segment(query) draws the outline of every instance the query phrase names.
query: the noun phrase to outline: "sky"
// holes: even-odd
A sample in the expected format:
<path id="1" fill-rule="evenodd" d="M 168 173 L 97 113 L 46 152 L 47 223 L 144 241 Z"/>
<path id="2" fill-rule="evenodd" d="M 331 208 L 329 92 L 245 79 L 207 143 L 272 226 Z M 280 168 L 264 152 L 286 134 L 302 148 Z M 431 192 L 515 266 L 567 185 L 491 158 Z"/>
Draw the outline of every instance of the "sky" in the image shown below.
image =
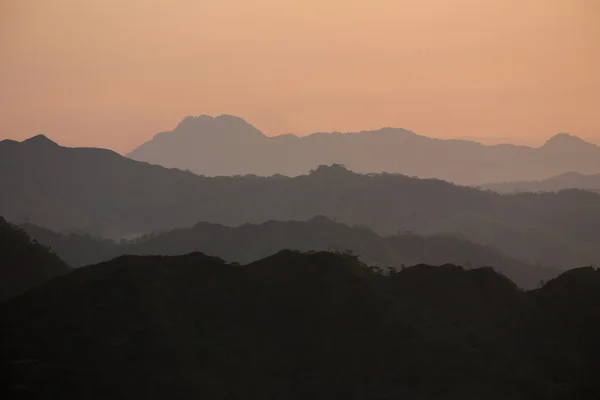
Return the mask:
<path id="1" fill-rule="evenodd" d="M 600 0 L 0 0 L 0 137 L 21 140 L 41 133 L 66 146 L 106 147 L 125 154 L 161 131 L 173 129 L 184 116 L 232 114 L 242 117 L 268 135 L 294 133 L 299 135 L 327 131 L 356 131 L 390 126 L 405 128 L 427 136 L 445 138 L 465 137 L 493 141 L 538 144 L 559 131 L 600 141 Z"/>

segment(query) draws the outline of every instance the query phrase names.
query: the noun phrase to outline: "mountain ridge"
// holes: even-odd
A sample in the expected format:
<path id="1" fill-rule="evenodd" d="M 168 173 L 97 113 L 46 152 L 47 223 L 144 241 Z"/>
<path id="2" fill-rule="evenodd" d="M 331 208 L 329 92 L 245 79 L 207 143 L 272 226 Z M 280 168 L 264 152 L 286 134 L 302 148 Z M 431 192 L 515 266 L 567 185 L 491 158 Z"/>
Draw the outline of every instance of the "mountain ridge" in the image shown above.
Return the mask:
<path id="1" fill-rule="evenodd" d="M 600 172 L 600 147 L 564 132 L 554 135 L 539 147 L 509 144 L 487 145 L 464 139 L 441 139 L 424 136 L 406 129 L 389 127 L 357 132 L 318 132 L 303 136 L 292 135 L 267 136 L 241 118 L 227 115 L 215 117 L 206 116 L 186 117 L 174 130 L 162 132 L 125 156 L 129 158 L 187 170 L 206 176 L 249 174 L 267 176 L 279 173 L 290 176 L 297 176 L 305 173 L 315 165 L 335 163 L 343 164 L 357 172 L 368 173 L 377 172 L 402 173 L 423 178 L 438 178 L 461 184 L 483 184 L 492 181 L 523 179 L 539 179 L 568 170 L 577 170 L 584 173 Z"/>
<path id="2" fill-rule="evenodd" d="M 491 245 L 507 255 L 527 263 L 562 268 L 596 264 L 600 258 L 596 243 L 600 234 L 593 226 L 600 223 L 600 201 L 597 193 L 572 190 L 558 193 L 503 195 L 470 187 L 461 186 L 438 179 L 418 179 L 406 175 L 383 173 L 359 174 L 339 164 L 317 166 L 310 174 L 293 177 L 277 175 L 269 177 L 252 176 L 204 177 L 192 173 L 128 159 L 108 150 L 45 146 L 35 150 L 25 144 L 0 145 L 0 187 L 4 190 L 0 200 L 0 215 L 15 223 L 33 222 L 56 231 L 75 230 L 94 232 L 95 236 L 122 238 L 185 227 L 194 221 L 214 222 L 229 226 L 278 220 L 305 221 L 320 214 L 349 225 L 365 225 L 378 234 L 388 236 L 400 231 L 428 235 L 441 233 L 460 236 L 479 245 Z"/>
<path id="3" fill-rule="evenodd" d="M 379 236 L 365 227 L 351 227 L 331 220 L 323 216 L 316 216 L 307 221 L 270 221 L 260 224 L 244 224 L 234 228 L 212 223 L 201 222 L 187 228 L 155 233 L 119 244 L 79 234 L 60 234 L 32 225 L 21 225 L 22 229 L 41 243 L 54 249 L 60 257 L 74 268 L 103 262 L 124 254 L 141 255 L 182 255 L 198 251 L 227 261 L 247 264 L 286 249 L 306 251 L 350 251 L 366 264 L 393 271 L 402 267 L 420 264 L 441 265 L 449 263 L 463 266 L 468 269 L 489 266 L 506 276 L 522 288 L 532 289 L 539 286 L 541 282 L 559 275 L 560 270 L 522 262 L 505 255 L 493 248 L 475 244 L 464 239 L 439 236 L 422 237 L 414 234 L 399 234 L 388 237 Z"/>
<path id="4" fill-rule="evenodd" d="M 596 398 L 600 391 L 597 334 L 600 329 L 600 316 L 594 308 L 600 299 L 600 275 L 583 271 L 562 275 L 536 291 L 524 292 L 491 269 L 465 270 L 455 265 L 410 267 L 389 276 L 372 272 L 350 255 L 323 252 L 305 253 L 286 250 L 248 265 L 235 266 L 199 253 L 175 257 L 127 256 L 71 272 L 0 305 L 3 339 L 0 343 L 0 363 L 7 373 L 2 385 L 13 399 L 26 394 L 35 398 L 173 398 L 241 399 L 327 399 L 402 398 L 412 400 L 443 397 L 466 399 L 496 398 L 561 400 Z M 584 278 L 587 290 L 577 293 L 575 288 Z"/>
<path id="5" fill-rule="evenodd" d="M 502 193 L 542 192 L 553 192 L 572 189 L 579 189 L 600 192 L 600 174 L 583 174 L 574 171 L 570 171 L 546 179 L 530 181 L 522 181 L 504 182 L 490 183 L 483 185 L 479 185 L 478 187 L 485 190 L 490 190 Z"/>

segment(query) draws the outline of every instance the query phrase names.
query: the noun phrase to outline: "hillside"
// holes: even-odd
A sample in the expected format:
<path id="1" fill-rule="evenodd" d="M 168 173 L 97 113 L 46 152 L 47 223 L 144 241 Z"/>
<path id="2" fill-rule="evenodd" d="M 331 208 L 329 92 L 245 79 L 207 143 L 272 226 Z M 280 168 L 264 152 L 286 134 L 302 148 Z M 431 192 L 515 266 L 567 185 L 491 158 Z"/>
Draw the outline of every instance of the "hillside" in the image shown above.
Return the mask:
<path id="1" fill-rule="evenodd" d="M 528 264 L 509 257 L 492 248 L 479 245 L 458 238 L 437 236 L 423 237 L 413 234 L 400 234 L 385 238 L 366 228 L 352 227 L 332 221 L 324 217 L 316 217 L 306 222 L 291 221 L 287 222 L 271 221 L 259 225 L 247 224 L 234 228 L 217 224 L 199 223 L 191 227 L 156 233 L 120 244 L 75 233 L 57 233 L 29 224 L 21 226 L 25 231 L 40 242 L 54 249 L 59 256 L 72 266 L 77 267 L 98 263 L 124 254 L 145 255 L 183 255 L 194 252 L 203 252 L 230 262 L 249 263 L 287 249 L 306 251 L 322 250 L 351 251 L 368 265 L 394 269 L 419 264 L 441 265 L 449 263 L 472 268 L 486 266 L 494 267 L 497 271 L 505 275 L 522 288 L 537 288 L 541 282 L 559 275 L 558 270 Z"/>
<path id="2" fill-rule="evenodd" d="M 22 142 L 6 141 L 0 142 L 0 184 L 3 194 L 0 198 L 0 214 L 13 221 L 31 220 L 55 229 L 82 228 L 89 229 L 99 225 L 112 224 L 119 232 L 144 228 L 144 215 L 153 215 L 153 220 L 160 225 L 169 225 L 170 216 L 164 215 L 167 220 L 161 220 L 161 213 L 156 212 L 161 205 L 169 205 L 183 190 L 196 186 L 199 178 L 192 174 L 133 161 L 108 150 L 92 148 L 70 148 L 59 146 L 44 136 L 40 135 Z"/>
<path id="3" fill-rule="evenodd" d="M 537 192 L 547 192 L 558 191 L 568 189 L 582 189 L 599 192 L 600 190 L 600 174 L 586 175 L 575 172 L 568 172 L 548 179 L 532 181 L 526 181 L 504 182 L 481 185 L 479 187 L 486 190 L 491 190 L 502 193 Z"/>
<path id="4" fill-rule="evenodd" d="M 235 226 L 245 223 L 259 223 L 271 220 L 306 220 L 320 214 L 348 223 L 365 224 L 376 230 L 392 233 L 400 229 L 409 230 L 421 220 L 480 206 L 495 197 L 471 188 L 459 187 L 437 180 L 421 180 L 400 175 L 379 175 L 371 176 L 355 174 L 340 166 L 320 167 L 310 174 L 292 178 L 281 176 L 263 178 L 254 176 L 209 178 L 174 169 L 168 169 L 131 160 L 107 150 L 63 147 L 39 136 L 23 142 L 0 142 L 0 186 L 6 194 L 0 198 L 0 214 L 14 222 L 31 222 L 59 231 L 71 229 L 95 231 L 101 226 L 111 236 L 123 236 L 188 226 L 191 221 L 203 221 Z M 375 203 L 381 210 L 381 216 L 367 215 L 374 212 Z M 382 215 L 391 207 L 395 207 L 394 214 Z"/>
<path id="5" fill-rule="evenodd" d="M 0 217 L 0 302 L 21 293 L 46 281 L 57 276 L 67 273 L 71 270 L 62 260 L 48 249 L 30 238 L 25 232 Z"/>
<path id="6" fill-rule="evenodd" d="M 406 231 L 429 235 L 441 233 L 461 237 L 478 244 L 493 246 L 507 255 L 525 262 L 567 269 L 597 263 L 600 258 L 597 244 L 600 239 L 600 195 L 578 190 L 541 194 L 500 195 L 433 179 L 420 179 L 394 174 L 357 174 L 339 165 L 320 166 L 307 175 L 291 178 L 279 175 L 268 177 L 247 176 L 209 178 L 174 169 L 168 169 L 131 160 L 106 150 L 62 147 L 43 137 L 36 137 L 25 142 L 0 142 L 0 215 L 15 223 L 31 222 L 56 231 L 73 230 L 104 233 L 113 239 L 184 227 L 195 221 L 237 226 L 247 223 L 258 224 L 271 220 L 288 221 L 305 221 L 320 215 L 350 225 L 365 225 L 378 234 L 387 236 Z"/>
<path id="7" fill-rule="evenodd" d="M 590 301 L 597 302 L 599 289 L 571 297 L 578 286 L 561 282 L 588 280 L 575 272 L 562 276 L 534 293 L 522 293 L 507 279 L 486 268 L 468 271 L 449 265 L 441 267 L 415 266 L 388 277 L 374 273 L 349 256 L 321 253 L 304 254 L 285 251 L 245 266 L 235 266 L 198 253 L 175 257 L 121 257 L 110 262 L 79 269 L 0 306 L 0 319 L 4 337 L 0 347 L 10 398 L 120 398 L 291 399 L 363 399 L 367 398 L 442 399 L 532 399 L 591 399 L 598 394 L 598 382 L 592 378 L 597 361 L 585 352 L 596 326 L 587 331 L 575 327 L 569 311 L 581 309 Z M 542 299 L 551 296 L 571 299 L 559 310 Z M 592 317 L 598 319 L 598 310 L 588 306 Z"/>
<path id="8" fill-rule="evenodd" d="M 290 135 L 267 137 L 243 119 L 228 115 L 213 117 L 204 115 L 184 118 L 174 130 L 160 133 L 128 154 L 130 158 L 170 167 L 190 170 L 198 174 L 210 176 L 244 174 L 268 176 L 278 173 L 290 176 L 305 174 L 316 165 L 336 163 L 343 164 L 354 171 L 364 173 L 383 172 L 398 173 L 425 178 L 437 178 L 461 184 L 481 184 L 489 182 L 539 179 L 569 171 L 600 173 L 600 148 L 574 136 L 562 133 L 552 137 L 542 146 L 538 148 L 505 144 L 488 146 L 468 140 L 442 140 L 419 135 L 408 130 L 393 128 L 350 133 L 318 133 L 301 137 Z"/>

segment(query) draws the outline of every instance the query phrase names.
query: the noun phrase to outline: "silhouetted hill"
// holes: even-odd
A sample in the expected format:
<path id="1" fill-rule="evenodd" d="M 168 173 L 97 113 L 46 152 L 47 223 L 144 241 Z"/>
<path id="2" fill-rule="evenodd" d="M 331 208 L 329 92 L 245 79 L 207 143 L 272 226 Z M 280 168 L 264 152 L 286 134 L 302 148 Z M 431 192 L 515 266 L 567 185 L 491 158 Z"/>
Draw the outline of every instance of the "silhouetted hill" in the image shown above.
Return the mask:
<path id="1" fill-rule="evenodd" d="M 592 225 L 597 217 L 595 209 L 599 206 L 600 198 L 599 194 L 578 190 L 566 190 L 558 193 L 526 193 L 502 196 L 502 205 L 496 203 L 497 209 L 484 212 L 474 211 L 452 215 L 451 217 L 439 219 L 429 227 L 418 230 L 423 234 L 460 232 L 460 236 L 481 244 L 493 244 L 504 253 L 521 260 L 536 264 L 575 267 L 579 265 L 595 265 L 600 255 L 593 242 L 595 235 Z"/>
<path id="2" fill-rule="evenodd" d="M 394 172 L 425 178 L 433 177 L 461 184 L 481 184 L 489 182 L 544 178 L 570 170 L 586 173 L 600 173 L 600 148 L 579 138 L 563 133 L 555 135 L 539 148 L 504 144 L 489 146 L 466 140 L 441 140 L 418 135 L 413 132 L 402 129 L 392 128 L 351 133 L 317 133 L 303 137 L 288 135 L 268 137 L 240 118 L 229 116 L 212 117 L 204 115 L 197 117 L 187 117 L 172 131 L 160 133 L 130 153 L 127 157 L 164 166 L 190 170 L 198 174 L 210 176 L 244 174 L 253 174 L 267 176 L 279 173 L 290 176 L 305 174 L 316 165 L 340 163 L 357 172 Z"/>
<path id="3" fill-rule="evenodd" d="M 356 174 L 339 165 L 317 167 L 311 174 L 290 178 L 280 175 L 265 178 L 254 176 L 210 178 L 130 160 L 110 151 L 98 149 L 65 148 L 44 140 L 40 142 L 4 143 L 0 146 L 0 215 L 16 223 L 31 221 L 54 230 L 104 231 L 114 238 L 188 226 L 193 220 L 236 226 L 246 223 L 261 223 L 271 220 L 305 220 L 321 215 L 349 225 L 364 225 L 381 235 L 410 231 L 419 234 L 437 234 L 456 235 L 482 245 L 492 245 L 504 253 L 527 263 L 567 268 L 598 263 L 600 256 L 597 244 L 600 239 L 600 198 L 598 194 L 574 190 L 555 193 L 506 196 L 432 179 L 420 179 L 394 174 Z"/>
<path id="4" fill-rule="evenodd" d="M 594 152 L 597 146 L 590 143 L 582 139 L 575 136 L 564 133 L 559 133 L 547 140 L 543 147 L 544 148 L 549 151 L 579 153 Z"/>
<path id="5" fill-rule="evenodd" d="M 472 268 L 486 266 L 493 267 L 521 287 L 528 288 L 538 287 L 540 283 L 558 275 L 559 270 L 531 265 L 511 258 L 490 247 L 486 247 L 453 237 L 422 237 L 412 234 L 400 234 L 384 238 L 366 228 L 352 227 L 334 222 L 324 217 L 316 217 L 306 222 L 288 222 L 270 221 L 259 225 L 247 224 L 234 228 L 217 224 L 199 223 L 192 227 L 152 234 L 121 244 L 75 233 L 61 234 L 29 224 L 20 226 L 30 235 L 43 244 L 53 248 L 60 257 L 72 266 L 76 267 L 103 262 L 124 254 L 145 255 L 182 255 L 194 252 L 202 252 L 228 261 L 246 264 L 271 255 L 285 249 L 293 249 L 303 251 L 328 250 L 337 251 L 351 251 L 368 265 L 396 269 L 405 266 L 420 264 L 441 265 L 449 263 Z"/>
<path id="6" fill-rule="evenodd" d="M 506 399 L 592 399 L 599 382 L 589 380 L 588 354 L 564 339 L 588 340 L 581 332 L 565 333 L 572 322 L 537 300 L 547 289 L 525 294 L 505 278 L 488 269 L 466 271 L 457 266 L 430 267 L 421 264 L 388 277 L 371 272 L 351 256 L 328 253 L 303 254 L 285 251 L 245 266 L 234 266 L 198 253 L 175 257 L 122 257 L 106 263 L 79 269 L 1 305 L 0 319 L 4 337 L 0 354 L 6 373 L 10 399 L 24 394 L 31 398 L 100 398 L 307 399 Z M 573 288 L 559 288 L 559 295 L 567 299 Z M 584 307 L 576 297 L 571 306 Z M 598 291 L 588 293 L 598 298 Z"/>
<path id="7" fill-rule="evenodd" d="M 567 272 L 549 282 L 542 289 L 532 292 L 538 303 L 551 313 L 559 323 L 562 330 L 567 334 L 566 341 L 576 347 L 579 354 L 585 354 L 584 361 L 584 372 L 585 388 L 591 398 L 600 398 L 600 389 L 598 385 L 598 376 L 600 376 L 600 344 L 598 340 L 600 329 L 600 269 L 589 267 L 575 269 Z"/>
<path id="8" fill-rule="evenodd" d="M 548 179 L 535 181 L 526 181 L 504 182 L 481 185 L 479 187 L 483 189 L 504 193 L 535 192 L 549 192 L 575 188 L 593 191 L 600 191 L 600 174 L 589 175 L 585 175 L 575 172 L 568 172 Z"/>
<path id="9" fill-rule="evenodd" d="M 18 226 L 31 237 L 43 245 L 50 248 L 65 262 L 72 267 L 79 267 L 106 261 L 127 253 L 120 250 L 121 246 L 109 239 L 103 239 L 93 236 L 88 233 L 74 232 L 62 232 L 58 233 L 42 227 L 32 224 L 23 224 Z"/>
<path id="10" fill-rule="evenodd" d="M 59 257 L 49 251 L 49 249 L 34 241 L 23 231 L 0 217 L 0 302 L 25 291 L 59 275 L 65 274 L 71 270 Z"/>
<path id="11" fill-rule="evenodd" d="M 109 150 L 92 148 L 70 148 L 59 146 L 44 136 L 40 135 L 22 142 L 4 141 L 0 143 L 0 185 L 2 192 L 0 199 L 0 211 L 8 220 L 21 222 L 29 220 L 60 230 L 75 228 L 92 230 L 98 225 L 111 224 L 121 231 L 130 232 L 145 231 L 143 220 L 151 216 L 156 223 L 162 218 L 157 210 L 183 198 L 185 189 L 197 186 L 200 178 L 193 174 L 133 161 Z M 159 222 L 159 226 L 169 226 L 169 216 L 163 215 L 168 219 Z"/>

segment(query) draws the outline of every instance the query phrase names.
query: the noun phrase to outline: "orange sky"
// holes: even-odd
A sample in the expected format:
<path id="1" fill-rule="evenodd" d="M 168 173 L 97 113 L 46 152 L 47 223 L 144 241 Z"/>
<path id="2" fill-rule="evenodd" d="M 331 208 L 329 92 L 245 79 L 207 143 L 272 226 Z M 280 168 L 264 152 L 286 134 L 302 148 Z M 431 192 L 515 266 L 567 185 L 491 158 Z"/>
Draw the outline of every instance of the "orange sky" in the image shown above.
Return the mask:
<path id="1" fill-rule="evenodd" d="M 157 132 L 171 129 L 186 115 L 227 113 L 241 116 L 267 134 L 351 131 L 389 126 L 403 127 L 432 137 L 458 137 L 505 138 L 518 142 L 539 142 L 560 130 L 590 139 L 600 137 L 600 0 L 0 0 L 0 138 L 22 139 L 41 132 L 64 145 L 108 147 L 124 153 L 152 137 Z"/>

